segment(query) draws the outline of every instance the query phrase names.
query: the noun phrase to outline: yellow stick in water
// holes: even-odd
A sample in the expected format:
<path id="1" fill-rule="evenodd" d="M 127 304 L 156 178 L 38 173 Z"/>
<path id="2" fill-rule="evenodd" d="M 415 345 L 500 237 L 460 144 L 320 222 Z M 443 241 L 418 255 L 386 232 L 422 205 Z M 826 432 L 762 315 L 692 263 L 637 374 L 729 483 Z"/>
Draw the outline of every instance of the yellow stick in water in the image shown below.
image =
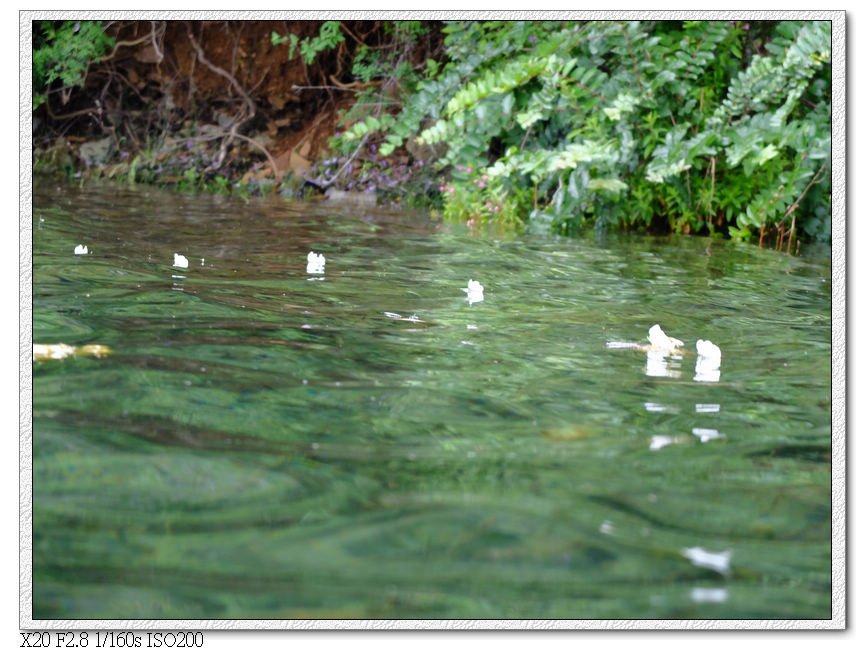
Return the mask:
<path id="1" fill-rule="evenodd" d="M 107 346 L 98 344 L 90 344 L 79 347 L 72 346 L 60 343 L 58 344 L 33 344 L 33 359 L 37 362 L 52 360 L 61 360 L 71 356 L 83 357 L 88 356 L 99 358 L 105 357 L 111 353 L 111 349 Z"/>

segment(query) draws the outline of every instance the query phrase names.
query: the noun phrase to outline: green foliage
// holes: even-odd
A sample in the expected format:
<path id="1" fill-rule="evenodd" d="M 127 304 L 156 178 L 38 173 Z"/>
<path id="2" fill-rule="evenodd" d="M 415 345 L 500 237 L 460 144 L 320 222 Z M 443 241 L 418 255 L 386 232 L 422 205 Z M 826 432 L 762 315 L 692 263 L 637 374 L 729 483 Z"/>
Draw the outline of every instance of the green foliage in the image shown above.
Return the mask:
<path id="1" fill-rule="evenodd" d="M 271 32 L 271 44 L 276 47 L 289 42 L 289 60 L 294 59 L 295 53 L 299 51 L 302 61 L 307 65 L 312 64 L 320 53 L 332 50 L 345 40 L 341 27 L 340 21 L 326 21 L 321 25 L 318 36 L 300 39 L 293 33 L 283 36 L 275 32 Z"/>
<path id="2" fill-rule="evenodd" d="M 588 221 L 637 228 L 662 228 L 685 233 L 724 231 L 741 240 L 772 226 L 782 233 L 795 225 L 811 237 L 829 238 L 830 22 L 797 21 L 749 25 L 730 21 L 537 22 L 510 22 L 453 22 L 443 28 L 447 62 L 427 65 L 425 76 L 403 100 L 399 114 L 361 118 L 338 139 L 342 146 L 373 137 L 381 139 L 381 154 L 390 155 L 409 140 L 442 148 L 438 169 L 454 176 L 443 192 L 446 214 L 461 218 L 525 218 L 564 232 Z M 481 188 L 459 170 L 467 167 L 488 178 Z M 368 53 L 363 53 L 356 73 L 369 76 Z M 502 206 L 498 213 L 489 213 L 488 204 Z"/>
<path id="3" fill-rule="evenodd" d="M 46 101 L 46 93 L 58 81 L 62 87 L 69 88 L 83 85 L 88 70 L 91 63 L 105 54 L 115 41 L 105 33 L 102 23 L 97 21 L 39 21 L 34 29 L 33 58 L 34 109 Z"/>
<path id="4" fill-rule="evenodd" d="M 300 51 L 302 60 L 308 65 L 312 63 L 320 52 L 332 50 L 345 40 L 341 30 L 339 21 L 325 21 L 322 25 L 318 36 L 313 38 L 306 38 L 300 41 Z"/>
<path id="5" fill-rule="evenodd" d="M 295 34 L 291 33 L 286 36 L 282 36 L 275 32 L 271 32 L 271 44 L 275 47 L 289 42 L 289 53 L 288 58 L 289 60 L 293 59 L 298 46 L 299 40 Z"/>
<path id="6" fill-rule="evenodd" d="M 195 168 L 189 168 L 184 171 L 177 183 L 176 188 L 179 191 L 195 191 L 202 188 L 204 180 Z"/>

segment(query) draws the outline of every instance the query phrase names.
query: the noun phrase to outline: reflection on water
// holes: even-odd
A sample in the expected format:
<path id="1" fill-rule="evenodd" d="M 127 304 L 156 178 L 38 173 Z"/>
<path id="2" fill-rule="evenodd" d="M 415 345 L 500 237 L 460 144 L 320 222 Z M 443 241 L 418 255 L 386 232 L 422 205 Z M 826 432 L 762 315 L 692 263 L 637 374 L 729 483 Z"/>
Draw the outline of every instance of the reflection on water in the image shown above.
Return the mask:
<path id="1" fill-rule="evenodd" d="M 720 359 L 698 356 L 696 362 L 694 381 L 701 382 L 716 382 L 720 381 Z"/>
<path id="2" fill-rule="evenodd" d="M 682 376 L 681 367 L 682 356 L 677 354 L 671 354 L 666 352 L 653 349 L 648 349 L 646 352 L 646 361 L 645 372 L 648 377 L 661 377 L 678 378 Z"/>
<path id="3" fill-rule="evenodd" d="M 79 190 L 36 183 L 34 202 L 34 343 L 109 346 L 109 357 L 73 356 L 34 364 L 34 618 L 821 618 L 830 616 L 830 327 L 829 258 L 784 255 L 718 240 L 632 237 L 589 233 L 580 238 L 478 235 L 418 214 L 203 196 L 112 188 Z M 655 322 L 687 343 L 681 350 L 654 356 L 641 347 Z M 693 343 L 708 335 L 723 352 L 723 367 L 701 368 Z M 309 252 L 326 257 L 326 273 L 308 275 Z M 482 302 L 469 295 L 468 278 L 487 288 Z M 171 264 L 175 253 L 188 259 L 182 270 Z"/>
<path id="4" fill-rule="evenodd" d="M 697 603 L 722 603 L 726 601 L 728 597 L 728 590 L 725 588 L 708 588 L 696 587 L 691 590 L 691 599 Z"/>

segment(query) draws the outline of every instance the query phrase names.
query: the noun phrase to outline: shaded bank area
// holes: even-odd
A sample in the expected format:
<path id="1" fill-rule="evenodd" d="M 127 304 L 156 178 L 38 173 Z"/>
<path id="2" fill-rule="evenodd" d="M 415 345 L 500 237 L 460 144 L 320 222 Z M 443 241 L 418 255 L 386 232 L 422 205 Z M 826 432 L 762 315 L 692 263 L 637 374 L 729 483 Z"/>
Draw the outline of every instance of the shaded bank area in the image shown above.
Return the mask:
<path id="1" fill-rule="evenodd" d="M 328 157 L 329 141 L 360 95 L 374 91 L 382 97 L 399 97 L 401 77 L 386 75 L 383 68 L 359 81 L 357 61 L 367 58 L 399 68 L 403 78 L 441 52 L 440 23 L 426 22 L 406 39 L 390 21 L 206 21 L 123 21 L 104 24 L 68 21 L 34 23 L 34 143 L 37 169 L 87 174 L 189 189 L 301 192 L 306 184 L 320 190 L 332 185 L 345 190 L 377 189 L 368 182 L 361 187 L 351 181 L 361 165 L 378 163 L 374 151 L 355 156 L 356 165 L 347 165 L 338 178 L 324 178 L 315 163 Z M 408 180 L 408 169 L 423 159 L 406 152 L 376 179 L 396 192 L 398 183 Z M 377 113 L 390 109 L 383 101 Z M 41 62 L 39 52 L 50 50 Z"/>
<path id="2" fill-rule="evenodd" d="M 779 21 L 517 21 L 129 22 L 39 22 L 34 24 L 34 72 L 37 169 L 50 169 L 218 192 L 269 192 L 294 196 L 333 193 L 366 203 L 395 202 L 435 205 L 450 220 L 570 234 L 585 226 L 728 237 L 795 253 L 801 240 L 831 240 L 831 20 Z"/>

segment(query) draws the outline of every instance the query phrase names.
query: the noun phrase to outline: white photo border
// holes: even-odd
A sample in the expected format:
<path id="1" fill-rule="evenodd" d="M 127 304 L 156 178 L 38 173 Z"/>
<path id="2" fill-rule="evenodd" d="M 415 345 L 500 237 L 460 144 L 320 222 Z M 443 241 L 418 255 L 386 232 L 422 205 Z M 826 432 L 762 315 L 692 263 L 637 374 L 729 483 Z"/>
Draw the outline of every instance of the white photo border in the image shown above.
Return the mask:
<path id="1" fill-rule="evenodd" d="M 846 108 L 847 28 L 845 11 L 741 10 L 654 11 L 648 10 L 610 11 L 399 11 L 388 10 L 334 11 L 28 11 L 19 11 L 20 78 L 19 117 L 20 140 L 19 157 L 19 518 L 19 625 L 21 630 L 191 630 L 597 630 L 846 630 L 847 602 L 847 492 L 846 397 L 847 200 L 846 187 L 847 157 Z M 832 618 L 823 620 L 711 620 L 631 620 L 465 620 L 461 619 L 411 620 L 338 620 L 110 619 L 104 620 L 32 619 L 32 559 L 32 435 L 32 215 L 32 21 L 52 19 L 109 20 L 273 20 L 390 19 L 452 20 L 461 18 L 475 20 L 499 19 L 520 20 L 644 20 L 827 20 L 832 22 L 832 349 L 831 417 L 832 429 L 832 537 L 831 542 Z"/>

